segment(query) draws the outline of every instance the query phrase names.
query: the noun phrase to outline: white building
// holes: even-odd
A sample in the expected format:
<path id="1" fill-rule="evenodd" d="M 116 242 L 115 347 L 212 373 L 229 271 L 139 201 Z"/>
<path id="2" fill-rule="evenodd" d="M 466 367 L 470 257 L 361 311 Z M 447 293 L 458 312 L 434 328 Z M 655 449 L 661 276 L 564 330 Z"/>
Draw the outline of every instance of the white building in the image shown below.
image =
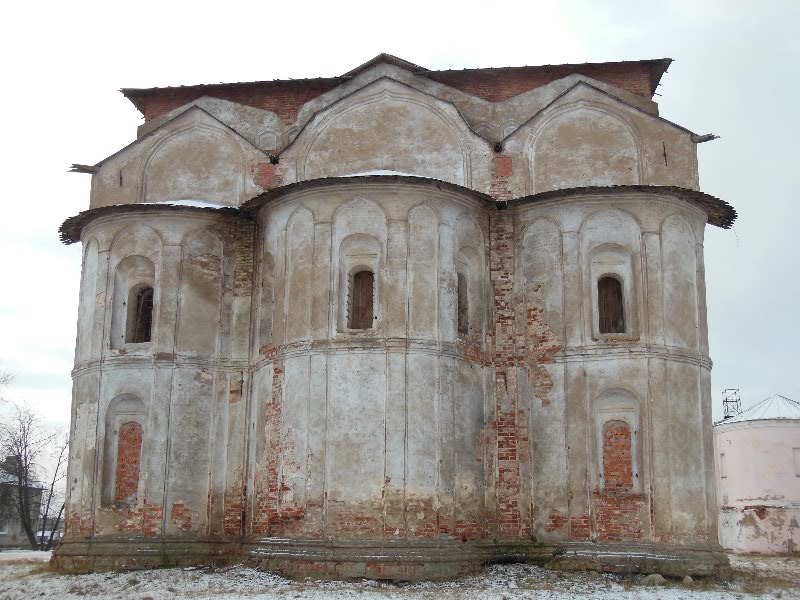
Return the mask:
<path id="1" fill-rule="evenodd" d="M 797 552 L 800 547 L 800 403 L 778 395 L 773 395 L 739 414 L 719 422 L 714 426 L 714 442 L 717 464 L 717 484 L 720 542 L 724 549 L 740 553 L 756 553 L 769 554 Z"/>

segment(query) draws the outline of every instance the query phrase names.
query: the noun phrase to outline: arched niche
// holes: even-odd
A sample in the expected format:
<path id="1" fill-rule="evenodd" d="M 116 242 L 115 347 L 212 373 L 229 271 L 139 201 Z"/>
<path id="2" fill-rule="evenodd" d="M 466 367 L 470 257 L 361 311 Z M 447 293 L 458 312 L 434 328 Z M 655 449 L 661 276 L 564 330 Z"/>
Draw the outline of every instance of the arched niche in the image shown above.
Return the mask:
<path id="1" fill-rule="evenodd" d="M 301 206 L 294 211 L 288 221 L 286 229 L 286 338 L 287 342 L 306 339 L 310 336 L 310 327 L 312 291 L 316 283 L 313 279 L 314 223 L 313 214 L 306 208 Z"/>
<path id="2" fill-rule="evenodd" d="M 557 224 L 547 219 L 538 219 L 527 227 L 523 237 L 520 270 L 526 301 L 529 305 L 538 306 L 544 309 L 543 317 L 545 322 L 558 337 L 563 337 L 563 253 L 561 231 Z"/>
<path id="3" fill-rule="evenodd" d="M 698 310 L 696 240 L 693 230 L 685 219 L 678 215 L 671 215 L 664 220 L 661 231 L 662 261 L 662 284 L 665 313 L 671 315 L 665 332 L 667 344 L 692 349 L 698 349 Z"/>
<path id="4" fill-rule="evenodd" d="M 123 259 L 115 267 L 113 278 L 112 316 L 111 323 L 110 348 L 116 349 L 139 344 L 148 344 L 152 338 L 157 320 L 157 304 L 155 290 L 155 266 L 149 258 L 134 254 Z M 149 307 L 147 296 L 149 289 Z"/>
<path id="5" fill-rule="evenodd" d="M 634 185 L 641 183 L 643 170 L 641 145 L 634 128 L 624 117 L 603 106 L 580 102 L 557 110 L 536 129 L 527 150 L 530 167 L 531 193 L 537 193 L 549 190 L 588 186 Z"/>
<path id="6" fill-rule="evenodd" d="M 183 240 L 182 249 L 180 300 L 178 317 L 177 348 L 178 352 L 189 353 L 199 356 L 212 356 L 216 353 L 222 301 L 223 255 L 223 243 L 218 236 L 206 229 L 190 232 Z"/>
<path id="7" fill-rule="evenodd" d="M 620 388 L 606 390 L 595 399 L 592 407 L 594 447 L 595 456 L 594 467 L 591 471 L 592 487 L 603 492 L 625 492 L 633 494 L 641 494 L 643 489 L 641 472 L 642 466 L 640 432 L 640 402 L 637 396 L 629 390 Z M 615 485 L 613 490 L 606 489 L 604 472 L 609 468 L 608 444 L 609 424 L 620 431 L 628 430 L 630 442 L 629 456 L 630 460 L 631 485 L 628 490 Z M 625 427 L 618 426 L 623 423 Z"/>
<path id="8" fill-rule="evenodd" d="M 639 224 L 629 213 L 616 209 L 606 209 L 592 215 L 585 220 L 580 229 L 581 254 L 584 267 L 584 298 L 589 299 L 585 306 L 584 315 L 588 336 L 593 340 L 632 339 L 640 337 L 641 283 L 641 237 Z M 600 281 L 605 278 L 615 278 L 621 285 L 625 330 L 621 332 L 602 333 L 600 325 Z"/>
<path id="9" fill-rule="evenodd" d="M 101 501 L 103 505 L 113 505 L 117 500 L 117 483 L 120 458 L 120 435 L 126 425 L 134 424 L 138 426 L 141 437 L 138 457 L 133 456 L 129 451 L 123 458 L 127 463 L 129 483 L 133 488 L 133 483 L 130 479 L 135 478 L 137 486 L 141 476 L 142 451 L 145 433 L 146 417 L 145 404 L 134 394 L 126 393 L 116 396 L 111 400 L 106 408 L 102 443 L 103 453 Z M 126 494 L 125 503 L 135 502 L 136 498 Z M 123 445 L 126 440 L 122 439 Z"/>
<path id="10" fill-rule="evenodd" d="M 485 310 L 482 261 L 478 252 L 473 246 L 464 246 L 457 251 L 456 260 L 457 285 L 456 296 L 456 330 L 459 335 L 466 336 L 480 335 L 484 330 L 484 318 Z"/>
<path id="11" fill-rule="evenodd" d="M 109 268 L 112 272 L 120 261 L 131 255 L 141 255 L 151 260 L 154 264 L 158 262 L 162 243 L 161 237 L 156 230 L 149 226 L 138 223 L 125 228 L 118 232 L 111 243 Z"/>
<path id="12" fill-rule="evenodd" d="M 78 336 L 76 348 L 76 364 L 90 358 L 95 334 L 94 325 L 96 302 L 98 267 L 98 258 L 99 246 L 97 240 L 93 238 L 86 243 L 84 248 L 81 281 L 78 323 Z"/>
<path id="13" fill-rule="evenodd" d="M 275 267 L 272 255 L 268 252 L 264 252 L 260 267 L 261 271 L 261 282 L 259 312 L 259 340 L 258 344 L 259 348 L 269 345 L 273 343 L 273 325 L 275 300 L 274 296 L 275 292 Z"/>
<path id="14" fill-rule="evenodd" d="M 144 165 L 142 177 L 142 202 L 160 202 L 176 200 L 200 200 L 235 206 L 240 204 L 246 169 L 242 151 L 229 132 L 206 125 L 197 123 L 173 133 L 158 142 Z"/>
<path id="15" fill-rule="evenodd" d="M 464 213 L 457 218 L 454 229 L 456 254 L 455 258 L 456 276 L 454 283 L 456 287 L 455 292 L 453 316 L 455 323 L 454 331 L 460 336 L 481 334 L 486 328 L 486 290 L 485 237 L 484 232 L 477 220 L 470 214 Z M 466 311 L 459 301 L 459 296 L 467 301 Z M 461 315 L 461 328 L 459 331 L 459 311 Z M 459 289 L 459 279 L 462 285 Z"/>
<path id="16" fill-rule="evenodd" d="M 429 207 L 422 205 L 414 208 L 410 211 L 408 219 L 409 234 L 407 270 L 409 297 L 409 335 L 413 338 L 436 338 L 438 331 L 438 247 L 439 243 L 438 218 L 435 212 Z"/>
<path id="17" fill-rule="evenodd" d="M 337 176 L 381 170 L 389 170 L 439 179 L 466 186 L 470 185 L 468 138 L 470 134 L 466 125 L 452 106 L 396 82 L 380 80 L 330 106 L 314 118 L 300 134 L 295 142 L 298 180 Z"/>
<path id="18" fill-rule="evenodd" d="M 353 234 L 341 241 L 338 251 L 338 330 L 344 332 L 377 330 L 380 325 L 381 255 L 381 245 L 378 240 L 368 234 Z M 370 313 L 372 323 L 369 327 L 356 317 L 358 313 L 365 310 Z M 372 304 L 371 308 L 362 306 L 362 301 Z M 363 289 L 371 284 L 372 289 Z M 364 274 L 371 274 L 371 277 L 364 277 Z"/>

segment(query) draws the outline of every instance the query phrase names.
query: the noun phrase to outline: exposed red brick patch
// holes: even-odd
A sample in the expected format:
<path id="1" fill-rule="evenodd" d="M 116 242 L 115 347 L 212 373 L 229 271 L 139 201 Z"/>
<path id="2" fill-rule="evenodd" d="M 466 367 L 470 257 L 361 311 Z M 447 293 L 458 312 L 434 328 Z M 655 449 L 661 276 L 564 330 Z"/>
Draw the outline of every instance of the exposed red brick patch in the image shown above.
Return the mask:
<path id="1" fill-rule="evenodd" d="M 594 503 L 596 530 L 597 539 L 603 541 L 640 541 L 644 539 L 644 518 L 647 513 L 647 501 L 644 495 L 613 493 L 608 493 L 594 492 Z"/>
<path id="2" fill-rule="evenodd" d="M 512 171 L 512 157 L 508 156 L 497 156 L 495 159 L 495 173 L 497 177 L 507 177 L 511 175 Z"/>
<path id="3" fill-rule="evenodd" d="M 631 430 L 627 423 L 620 421 L 608 421 L 603 426 L 603 466 L 604 488 L 606 492 L 617 491 L 627 491 L 633 488 L 632 458 L 631 451 Z"/>
<path id="4" fill-rule="evenodd" d="M 171 522 L 184 532 L 192 529 L 193 521 L 193 515 L 190 507 L 188 507 L 182 502 L 177 502 L 172 504 L 171 513 Z"/>
<path id="5" fill-rule="evenodd" d="M 552 511 L 548 516 L 547 522 L 545 526 L 545 532 L 553 532 L 561 529 L 568 523 L 568 519 L 558 511 Z"/>
<path id="6" fill-rule="evenodd" d="M 743 512 L 748 510 L 752 510 L 760 520 L 764 520 L 766 518 L 766 514 L 770 507 L 765 505 L 749 505 L 744 507 Z"/>
<path id="7" fill-rule="evenodd" d="M 117 456 L 114 503 L 135 502 L 139 483 L 142 441 L 143 431 L 141 425 L 135 422 L 129 422 L 120 426 Z"/>
<path id="8" fill-rule="evenodd" d="M 591 520 L 588 514 L 584 514 L 578 517 L 572 517 L 570 521 L 570 532 L 569 537 L 571 540 L 582 541 L 587 541 L 591 539 L 592 528 L 591 527 Z"/>

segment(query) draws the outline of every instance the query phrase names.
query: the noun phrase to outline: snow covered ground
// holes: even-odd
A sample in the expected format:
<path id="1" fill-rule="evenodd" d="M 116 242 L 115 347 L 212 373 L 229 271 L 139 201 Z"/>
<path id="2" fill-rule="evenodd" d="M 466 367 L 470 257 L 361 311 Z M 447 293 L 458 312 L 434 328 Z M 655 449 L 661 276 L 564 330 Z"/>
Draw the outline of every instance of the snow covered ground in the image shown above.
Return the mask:
<path id="1" fill-rule="evenodd" d="M 668 580 L 665 586 L 653 587 L 644 585 L 642 576 L 625 577 L 590 573 L 569 573 L 550 571 L 530 565 L 507 565 L 490 567 L 481 575 L 444 583 L 397 584 L 369 581 L 345 582 L 296 581 L 238 566 L 222 569 L 168 569 L 119 573 L 101 573 L 67 576 L 49 572 L 46 561 L 50 553 L 18 551 L 0 553 L 0 600 L 40 598 L 153 600 L 190 598 L 219 600 L 304 598 L 317 600 L 330 599 L 356 599 L 366 600 L 389 599 L 453 599 L 509 600 L 516 599 L 566 600 L 582 599 L 741 600 L 752 598 L 800 599 L 800 557 L 731 557 L 735 572 L 734 579 L 729 582 L 699 581 L 686 585 L 679 581 Z"/>

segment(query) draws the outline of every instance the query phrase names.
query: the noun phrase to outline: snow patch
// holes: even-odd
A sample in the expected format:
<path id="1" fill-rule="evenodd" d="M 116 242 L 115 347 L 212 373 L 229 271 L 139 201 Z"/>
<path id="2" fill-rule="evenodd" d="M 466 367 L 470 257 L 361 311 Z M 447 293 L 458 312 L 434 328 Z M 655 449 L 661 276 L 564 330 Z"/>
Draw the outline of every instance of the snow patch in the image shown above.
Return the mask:
<path id="1" fill-rule="evenodd" d="M 230 206 L 222 203 L 202 200 L 173 200 L 175 201 L 153 202 L 144 202 L 138 204 L 155 205 L 182 206 L 183 207 L 212 208 L 216 209 L 221 208 L 231 208 Z"/>
<path id="2" fill-rule="evenodd" d="M 341 177 L 360 177 L 380 175 L 407 176 L 405 177 L 424 177 L 419 175 L 408 173 L 390 170 L 375 170 L 371 171 L 349 174 L 338 176 Z"/>

